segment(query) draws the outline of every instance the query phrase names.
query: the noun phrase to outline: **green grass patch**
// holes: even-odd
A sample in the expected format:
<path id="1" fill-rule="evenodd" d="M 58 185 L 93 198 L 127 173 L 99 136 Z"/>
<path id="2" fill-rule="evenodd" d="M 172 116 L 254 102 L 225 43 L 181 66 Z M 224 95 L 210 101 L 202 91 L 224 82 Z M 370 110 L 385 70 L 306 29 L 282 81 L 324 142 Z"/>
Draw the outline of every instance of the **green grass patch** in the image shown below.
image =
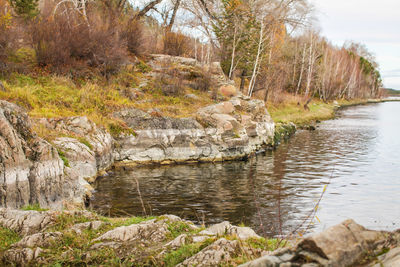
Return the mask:
<path id="1" fill-rule="evenodd" d="M 61 212 L 57 217 L 53 226 L 48 229 L 48 232 L 59 231 L 65 230 L 65 229 L 69 228 L 75 224 L 87 222 L 92 220 L 94 220 L 82 215 L 69 214 L 64 212 Z"/>
<path id="2" fill-rule="evenodd" d="M 83 137 L 80 137 L 78 138 L 79 142 L 80 142 L 85 145 L 91 150 L 93 150 L 93 146 L 91 144 L 87 139 Z"/>
<path id="3" fill-rule="evenodd" d="M 47 211 L 48 209 L 41 208 L 39 204 L 37 202 L 36 204 L 28 205 L 21 208 L 21 210 L 30 211 L 28 210 L 39 211 Z"/>
<path id="4" fill-rule="evenodd" d="M 198 243 L 188 244 L 182 246 L 178 249 L 174 251 L 172 251 L 166 254 L 163 259 L 163 263 L 162 266 L 166 266 L 170 267 L 175 266 L 180 263 L 194 255 L 209 245 L 215 240 L 213 239 L 207 239 L 206 241 L 202 243 Z"/>
<path id="5" fill-rule="evenodd" d="M 188 223 L 180 221 L 176 221 L 172 222 L 171 221 L 167 221 L 168 228 L 167 228 L 169 232 L 168 237 L 168 238 L 173 239 L 177 237 L 182 234 L 193 234 L 197 233 L 202 230 L 200 229 L 192 229 Z"/>
<path id="6" fill-rule="evenodd" d="M 9 249 L 11 245 L 21 240 L 21 238 L 18 234 L 13 231 L 12 230 L 1 227 L 0 228 L 0 251 L 3 251 Z"/>
<path id="7" fill-rule="evenodd" d="M 62 150 L 58 149 L 57 150 L 60 157 L 64 163 L 64 164 L 66 167 L 70 167 L 69 162 L 69 161 L 66 157 L 64 152 Z"/>
<path id="8" fill-rule="evenodd" d="M 154 219 L 156 219 L 156 217 L 150 216 L 148 217 L 138 217 L 120 218 L 103 218 L 106 222 L 110 222 L 112 224 L 113 228 L 123 226 L 128 226 L 134 224 L 136 224 Z"/>

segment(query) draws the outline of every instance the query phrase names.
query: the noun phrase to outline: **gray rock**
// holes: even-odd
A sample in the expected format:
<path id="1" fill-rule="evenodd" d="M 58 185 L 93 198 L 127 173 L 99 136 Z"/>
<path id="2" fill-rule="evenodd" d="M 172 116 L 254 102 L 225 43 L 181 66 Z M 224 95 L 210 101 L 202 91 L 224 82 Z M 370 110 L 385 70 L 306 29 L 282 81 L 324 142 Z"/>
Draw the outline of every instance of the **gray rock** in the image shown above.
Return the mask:
<path id="1" fill-rule="evenodd" d="M 84 117 L 71 117 L 61 118 L 41 119 L 37 122 L 44 126 L 55 131 L 66 134 L 72 134 L 77 136 L 89 144 L 82 144 L 87 146 L 90 150 L 94 152 L 95 157 L 96 161 L 96 166 L 98 171 L 103 170 L 107 168 L 112 165 L 114 161 L 112 152 L 113 148 L 113 139 L 111 135 L 106 131 L 98 126 L 94 123 L 90 121 L 87 117 L 83 116 Z"/>
<path id="2" fill-rule="evenodd" d="M 40 247 L 32 249 L 30 248 L 25 248 L 19 249 L 21 248 L 10 249 L 5 252 L 4 251 L 3 260 L 8 263 L 14 265 L 24 266 L 29 265 L 30 262 L 38 259 L 43 251 Z"/>
<path id="3" fill-rule="evenodd" d="M 270 267 L 281 266 L 280 264 L 284 263 L 285 262 L 275 256 L 267 255 L 265 256 L 264 256 L 255 260 L 248 262 L 244 264 L 239 265 L 239 267 Z"/>
<path id="4" fill-rule="evenodd" d="M 232 235 L 244 240 L 250 238 L 261 238 L 260 236 L 255 233 L 252 229 L 248 227 L 244 227 L 232 226 L 229 222 L 225 221 L 224 222 L 217 224 L 213 225 L 202 231 L 198 234 L 207 235 L 217 236 L 228 235 Z"/>
<path id="5" fill-rule="evenodd" d="M 213 105 L 200 109 L 196 115 L 197 121 L 191 118 L 177 119 L 155 116 L 136 109 L 130 109 L 117 112 L 114 116 L 125 121 L 128 126 L 135 130 L 136 136 L 130 135 L 122 135 L 116 138 L 116 147 L 114 151 L 114 158 L 119 161 L 134 162 L 148 162 L 169 163 L 190 161 L 219 161 L 240 158 L 260 149 L 263 145 L 272 144 L 274 132 L 274 124 L 264 106 L 261 109 L 260 101 L 251 101 L 247 104 L 240 100 L 240 106 L 233 101 L 241 110 L 243 105 L 258 109 L 257 113 L 238 114 L 232 102 L 225 102 Z"/>
<path id="6" fill-rule="evenodd" d="M 63 199 L 59 196 L 62 195 L 64 182 L 63 163 L 58 155 L 57 150 L 44 140 L 36 136 L 31 129 L 31 122 L 24 110 L 17 106 L 8 102 L 0 100 L 0 207 L 4 206 L 16 208 L 32 203 L 39 203 L 43 207 L 61 207 Z"/>
<path id="7" fill-rule="evenodd" d="M 186 244 L 188 240 L 188 236 L 185 234 L 181 234 L 173 240 L 169 242 L 163 246 L 165 249 L 169 249 L 174 250 Z"/>
<path id="8" fill-rule="evenodd" d="M 163 221 L 155 222 L 155 220 L 153 220 L 127 226 L 122 226 L 109 231 L 94 240 L 95 241 L 108 241 L 121 242 L 143 240 L 147 240 L 153 242 L 158 242 L 163 241 L 166 237 L 167 232 L 168 234 L 167 225 Z"/>
<path id="9" fill-rule="evenodd" d="M 194 100 L 199 100 L 200 98 L 194 94 L 186 94 L 185 97 L 186 98 Z"/>
<path id="10" fill-rule="evenodd" d="M 181 119 L 156 116 L 154 117 L 148 114 L 152 112 L 146 112 L 133 108 L 128 109 L 124 110 L 114 113 L 114 117 L 121 119 L 126 122 L 129 127 L 136 131 L 139 130 L 150 129 L 154 130 L 177 129 L 202 129 L 201 125 L 195 120 L 190 118 L 183 118 Z"/>
<path id="11" fill-rule="evenodd" d="M 79 170 L 80 176 L 83 178 L 89 178 L 95 176 L 98 172 L 97 168 L 96 159 L 95 153 L 86 145 L 77 140 L 77 139 L 65 137 L 57 138 L 52 142 L 59 150 L 63 151 L 64 155 L 65 155 L 69 162 L 69 166 L 74 169 Z"/>
<path id="12" fill-rule="evenodd" d="M 333 264 L 333 266 L 348 266 L 355 263 L 361 259 L 365 251 L 373 251 L 378 242 L 386 238 L 383 232 L 368 230 L 354 222 L 353 220 L 346 220 L 340 224 L 329 228 L 322 232 L 314 235 L 301 241 L 297 246 L 297 250 L 312 252 L 323 258 L 329 259 Z"/>
<path id="13" fill-rule="evenodd" d="M 4 227 L 12 230 L 24 236 L 34 234 L 43 230 L 54 224 L 55 220 L 55 216 L 53 212 L 24 211 L 19 210 L 15 210 L 0 208 L 0 224 Z"/>
<path id="14" fill-rule="evenodd" d="M 107 224 L 106 222 L 100 221 L 92 221 L 88 222 L 76 224 L 69 229 L 77 234 L 80 234 L 82 231 L 87 230 L 97 230 L 101 228 L 102 226 Z"/>
<path id="15" fill-rule="evenodd" d="M 23 248 L 28 247 L 32 248 L 37 247 L 42 247 L 40 248 L 48 247 L 54 243 L 55 242 L 61 239 L 63 233 L 59 232 L 44 232 L 42 233 L 38 233 L 24 237 L 23 239 L 16 243 L 11 247 L 16 248 Z"/>
<path id="16" fill-rule="evenodd" d="M 205 248 L 198 253 L 179 264 L 176 266 L 195 266 L 199 267 L 204 266 L 217 266 L 222 265 L 230 260 L 237 252 L 239 248 L 239 244 L 237 240 L 232 241 L 221 238 Z"/>

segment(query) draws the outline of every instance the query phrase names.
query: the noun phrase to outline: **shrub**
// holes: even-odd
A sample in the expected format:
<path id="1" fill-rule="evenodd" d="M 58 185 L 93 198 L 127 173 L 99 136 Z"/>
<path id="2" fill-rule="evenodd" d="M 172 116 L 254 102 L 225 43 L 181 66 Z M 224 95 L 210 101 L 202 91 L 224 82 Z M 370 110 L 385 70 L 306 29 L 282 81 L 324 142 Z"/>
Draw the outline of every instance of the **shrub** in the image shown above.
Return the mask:
<path id="1" fill-rule="evenodd" d="M 205 92 L 209 91 L 211 87 L 211 74 L 207 72 L 204 72 L 200 75 L 194 78 L 192 84 L 191 82 L 191 87 L 196 90 L 199 90 Z"/>
<path id="2" fill-rule="evenodd" d="M 145 49 L 145 41 L 143 29 L 143 25 L 142 25 L 141 21 L 134 19 L 128 21 L 125 26 L 124 33 L 124 37 L 126 38 L 127 48 L 129 52 L 137 56 L 141 55 L 144 53 Z"/>
<path id="3" fill-rule="evenodd" d="M 161 90 L 164 95 L 169 96 L 177 96 L 182 95 L 185 91 L 185 90 L 182 77 L 180 77 L 179 72 L 179 71 L 175 69 L 168 70 L 168 74 L 163 75 L 161 78 Z"/>
<path id="4" fill-rule="evenodd" d="M 189 53 L 190 47 L 190 38 L 184 35 L 185 34 L 172 32 L 167 31 L 164 36 L 163 42 L 164 44 L 164 53 L 169 55 L 176 56 L 184 56 Z"/>
<path id="5" fill-rule="evenodd" d="M 36 53 L 37 62 L 39 66 L 49 66 L 61 72 L 67 66 L 73 65 L 77 61 L 85 62 L 88 66 L 98 67 L 103 75 L 106 76 L 116 71 L 125 57 L 124 51 L 126 46 L 123 39 L 115 27 L 117 23 L 112 13 L 106 13 L 99 9 L 94 9 L 93 13 L 88 14 L 88 20 L 86 20 L 77 12 L 73 12 L 65 13 L 61 8 L 57 9 L 57 13 L 53 14 L 54 7 L 48 4 L 40 17 L 35 20 L 31 27 L 31 37 L 32 45 Z"/>
<path id="6" fill-rule="evenodd" d="M 0 0 L 0 72 L 7 70 L 6 61 L 9 53 L 12 49 L 12 45 L 15 38 L 12 16 L 10 12 L 10 8 L 6 0 Z"/>

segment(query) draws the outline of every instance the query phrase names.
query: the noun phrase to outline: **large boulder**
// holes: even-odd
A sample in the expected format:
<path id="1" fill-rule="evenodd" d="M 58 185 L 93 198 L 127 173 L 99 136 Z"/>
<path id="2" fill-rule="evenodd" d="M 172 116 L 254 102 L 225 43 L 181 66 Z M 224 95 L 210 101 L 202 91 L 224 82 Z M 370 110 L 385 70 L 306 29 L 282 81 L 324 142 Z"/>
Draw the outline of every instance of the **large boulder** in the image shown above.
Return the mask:
<path id="1" fill-rule="evenodd" d="M 394 244 L 398 246 L 392 239 L 395 234 L 386 232 L 369 230 L 351 220 L 346 220 L 340 224 L 333 226 L 322 232 L 303 239 L 294 247 L 278 250 L 255 260 L 245 263 L 241 267 L 297 266 L 328 266 L 332 267 L 349 266 L 365 266 L 378 255 Z M 388 253 L 378 258 L 378 262 L 387 264 L 377 266 L 397 266 L 396 263 L 400 263 L 400 254 L 398 249 L 393 249 Z M 373 261 L 374 263 L 367 266 L 373 266 L 377 261 Z"/>

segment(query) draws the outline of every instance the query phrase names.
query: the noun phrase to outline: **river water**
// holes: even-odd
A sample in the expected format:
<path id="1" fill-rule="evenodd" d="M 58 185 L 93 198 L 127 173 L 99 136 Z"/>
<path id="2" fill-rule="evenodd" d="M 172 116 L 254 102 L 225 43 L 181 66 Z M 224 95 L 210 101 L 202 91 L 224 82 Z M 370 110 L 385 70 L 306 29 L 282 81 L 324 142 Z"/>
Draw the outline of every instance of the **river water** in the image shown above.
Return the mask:
<path id="1" fill-rule="evenodd" d="M 299 131 L 286 143 L 280 145 L 276 151 L 270 151 L 245 161 L 188 165 L 141 167 L 129 169 L 117 169 L 98 179 L 95 185 L 96 191 L 91 203 L 93 209 L 103 214 L 115 216 L 136 215 L 150 214 L 154 215 L 173 214 L 192 220 L 197 223 L 215 223 L 227 220 L 235 224 L 242 223 L 255 229 L 258 233 L 269 236 L 289 233 L 298 228 L 308 233 L 322 230 L 349 218 L 369 228 L 391 230 L 400 228 L 400 102 L 388 102 L 347 108 L 340 111 L 337 119 L 323 122 L 313 131 Z"/>

